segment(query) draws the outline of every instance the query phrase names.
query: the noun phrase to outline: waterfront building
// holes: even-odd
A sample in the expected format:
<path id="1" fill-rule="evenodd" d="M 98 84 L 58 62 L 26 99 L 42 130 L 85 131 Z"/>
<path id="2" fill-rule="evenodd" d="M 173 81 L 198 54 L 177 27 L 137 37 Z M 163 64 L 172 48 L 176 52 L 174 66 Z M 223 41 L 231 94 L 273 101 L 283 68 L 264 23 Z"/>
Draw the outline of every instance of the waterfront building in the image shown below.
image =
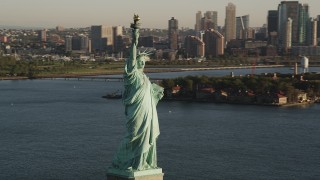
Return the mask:
<path id="1" fill-rule="evenodd" d="M 236 39 L 236 6 L 234 4 L 230 3 L 226 6 L 226 10 L 225 25 L 225 38 L 226 42 L 227 42 L 233 39 Z"/>
<path id="2" fill-rule="evenodd" d="M 209 58 L 216 57 L 220 55 L 224 55 L 225 40 L 223 35 L 218 32 L 217 30 L 213 29 L 208 29 L 210 30 L 206 30 L 203 36 L 203 41 L 205 45 L 205 56 Z"/>
<path id="3" fill-rule="evenodd" d="M 278 11 L 276 10 L 270 10 L 268 11 L 267 24 L 267 31 L 268 43 L 272 45 L 276 45 L 277 41 L 276 39 L 278 34 Z"/>
<path id="4" fill-rule="evenodd" d="M 186 56 L 187 58 L 204 57 L 205 55 L 205 45 L 203 41 L 198 37 L 189 35 L 185 37 L 185 44 L 184 42 Z"/>
<path id="5" fill-rule="evenodd" d="M 168 21 L 168 36 L 169 44 L 169 48 L 173 50 L 177 50 L 178 48 L 178 20 L 173 17 Z"/>
<path id="6" fill-rule="evenodd" d="M 195 31 L 198 32 L 201 30 L 201 26 L 202 12 L 200 11 L 199 10 L 196 14 L 196 18 Z"/>

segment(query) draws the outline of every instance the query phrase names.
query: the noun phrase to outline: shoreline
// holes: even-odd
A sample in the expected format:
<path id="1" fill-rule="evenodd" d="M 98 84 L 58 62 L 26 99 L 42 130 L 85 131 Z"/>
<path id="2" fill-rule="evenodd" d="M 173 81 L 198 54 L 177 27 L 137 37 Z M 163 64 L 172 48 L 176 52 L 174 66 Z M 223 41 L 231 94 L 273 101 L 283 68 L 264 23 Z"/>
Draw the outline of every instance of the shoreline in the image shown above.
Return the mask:
<path id="1" fill-rule="evenodd" d="M 224 67 L 175 67 L 170 68 L 164 67 L 155 67 L 145 68 L 145 72 L 150 73 L 158 73 L 173 72 L 194 71 L 218 70 L 239 69 L 245 69 L 252 68 L 252 66 L 228 66 Z M 33 77 L 19 76 L 4 77 L 0 77 L 0 80 L 23 80 L 34 79 L 55 78 L 77 78 L 91 76 L 112 75 L 122 74 L 122 72 L 108 72 L 104 73 L 89 73 L 69 74 L 56 74 L 42 75 Z M 254 67 L 257 68 L 274 68 L 289 67 L 291 66 L 279 65 L 261 65 L 259 66 Z"/>
<path id="2" fill-rule="evenodd" d="M 272 104 L 258 103 L 254 103 L 236 102 L 218 101 L 210 100 L 206 99 L 202 99 L 184 98 L 164 98 L 161 100 L 166 101 L 175 101 L 180 102 L 178 101 L 184 102 L 188 102 L 195 103 L 193 102 L 203 103 L 207 103 L 224 104 L 241 105 L 246 105 L 261 106 L 265 106 L 282 107 L 291 107 L 300 106 L 313 105 L 320 102 L 311 101 L 313 102 L 303 102 L 299 103 L 299 102 L 294 103 L 278 104 Z"/>

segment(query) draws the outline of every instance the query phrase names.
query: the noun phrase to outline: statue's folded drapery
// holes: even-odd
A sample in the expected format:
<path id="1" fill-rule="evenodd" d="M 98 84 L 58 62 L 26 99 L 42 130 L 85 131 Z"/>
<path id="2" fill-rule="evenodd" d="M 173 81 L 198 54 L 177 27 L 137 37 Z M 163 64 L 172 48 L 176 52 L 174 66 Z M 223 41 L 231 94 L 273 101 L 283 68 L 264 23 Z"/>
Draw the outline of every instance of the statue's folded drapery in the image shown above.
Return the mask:
<path id="1" fill-rule="evenodd" d="M 126 125 L 127 131 L 113 160 L 112 166 L 115 168 L 125 170 L 134 170 L 132 171 L 151 169 L 157 168 L 156 141 L 160 133 L 156 105 L 163 95 L 163 88 L 151 82 L 143 72 L 139 66 L 139 58 L 136 57 L 136 47 L 137 43 L 133 43 L 131 51 L 131 56 L 126 63 L 124 77 L 124 84 L 125 90 L 123 96 L 123 102 L 125 106 Z M 138 30 L 133 31 L 133 36 L 137 37 Z"/>

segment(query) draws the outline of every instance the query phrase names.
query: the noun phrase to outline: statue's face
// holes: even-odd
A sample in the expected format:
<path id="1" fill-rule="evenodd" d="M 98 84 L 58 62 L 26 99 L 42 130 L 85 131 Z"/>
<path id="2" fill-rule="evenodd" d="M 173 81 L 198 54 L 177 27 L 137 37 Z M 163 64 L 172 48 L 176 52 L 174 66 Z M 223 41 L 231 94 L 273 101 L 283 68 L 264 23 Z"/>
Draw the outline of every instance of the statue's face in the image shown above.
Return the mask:
<path id="1" fill-rule="evenodd" d="M 144 57 L 139 57 L 137 61 L 137 68 L 139 69 L 143 69 L 145 65 L 145 61 Z"/>

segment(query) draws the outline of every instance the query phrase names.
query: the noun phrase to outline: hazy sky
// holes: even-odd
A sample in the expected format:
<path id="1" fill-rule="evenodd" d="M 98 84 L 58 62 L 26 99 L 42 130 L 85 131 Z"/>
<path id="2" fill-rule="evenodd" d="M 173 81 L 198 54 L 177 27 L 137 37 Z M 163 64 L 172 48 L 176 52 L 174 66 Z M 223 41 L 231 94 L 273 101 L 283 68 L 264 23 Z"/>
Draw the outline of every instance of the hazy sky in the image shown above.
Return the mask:
<path id="1" fill-rule="evenodd" d="M 239 16 L 250 14 L 250 27 L 262 26 L 266 22 L 267 10 L 276 10 L 278 5 L 282 1 L 276 0 L 186 0 L 0 0 L 0 25 L 20 26 L 31 27 L 45 27 L 52 28 L 58 25 L 66 27 L 87 27 L 93 25 L 107 25 L 114 26 L 119 25 L 129 27 L 133 14 L 138 13 L 141 18 L 142 27 L 149 28 L 167 28 L 169 19 L 174 16 L 179 22 L 179 28 L 184 27 L 194 28 L 195 20 L 195 15 L 197 11 L 218 11 L 218 25 L 224 25 L 225 11 L 225 7 L 230 2 L 236 5 L 236 15 Z M 298 2 L 309 4 L 309 10 L 311 17 L 315 17 L 320 14 L 320 0 L 304 0 Z"/>

